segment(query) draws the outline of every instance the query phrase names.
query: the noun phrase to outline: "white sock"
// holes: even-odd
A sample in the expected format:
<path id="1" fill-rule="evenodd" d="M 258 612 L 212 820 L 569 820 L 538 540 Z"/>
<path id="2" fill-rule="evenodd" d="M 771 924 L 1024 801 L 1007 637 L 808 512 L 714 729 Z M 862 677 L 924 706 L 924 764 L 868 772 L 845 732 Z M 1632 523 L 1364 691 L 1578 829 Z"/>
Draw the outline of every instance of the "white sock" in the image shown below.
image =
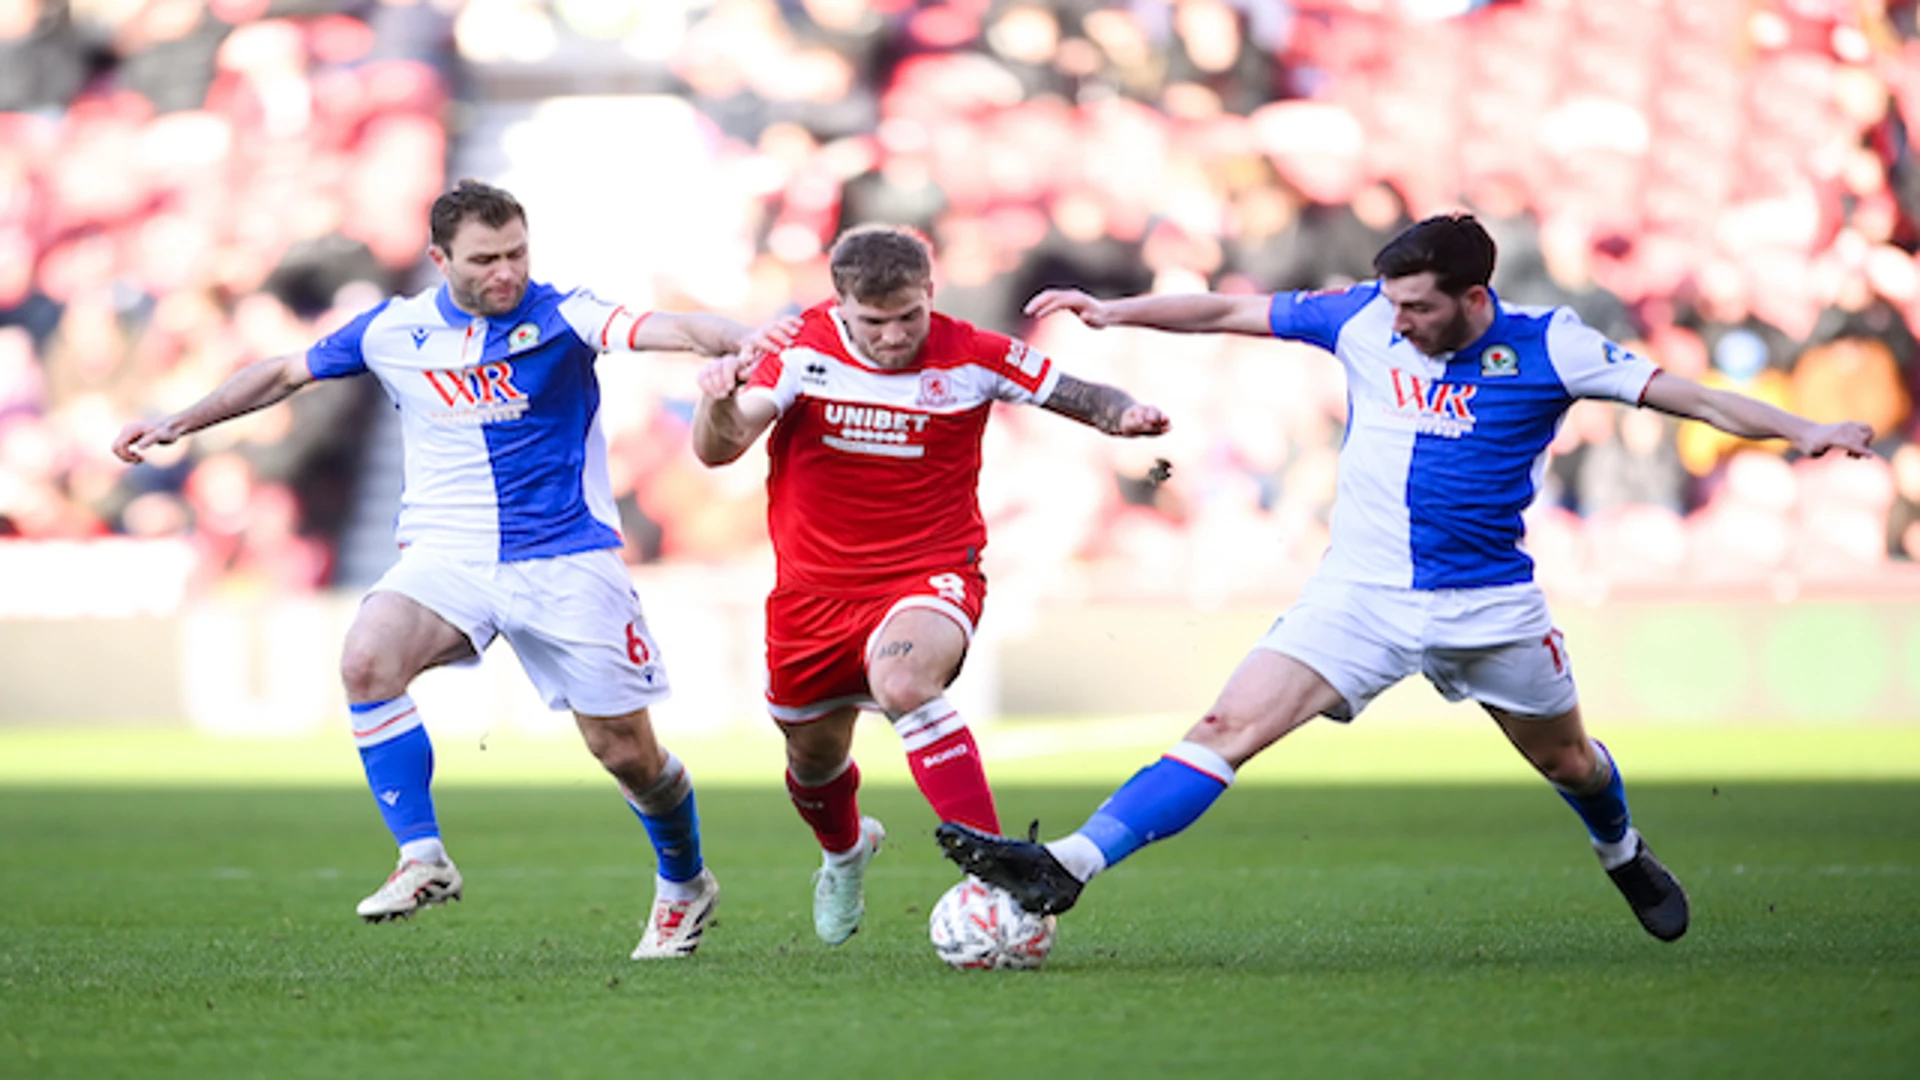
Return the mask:
<path id="1" fill-rule="evenodd" d="M 863 829 L 859 842 L 851 848 L 843 852 L 835 852 L 827 851 L 823 852 L 825 863 L 831 867 L 837 867 L 849 865 L 856 862 L 867 854 L 871 843 Z"/>
<path id="2" fill-rule="evenodd" d="M 440 837 L 434 836 L 414 840 L 401 845 L 400 854 L 403 859 L 430 864 L 440 864 L 448 862 L 447 853 Z"/>
<path id="3" fill-rule="evenodd" d="M 1104 854 L 1092 840 L 1079 833 L 1075 833 L 1059 840 L 1047 843 L 1046 848 L 1075 878 L 1084 883 L 1106 868 L 1107 864 Z"/>
<path id="4" fill-rule="evenodd" d="M 701 892 L 702 882 L 700 876 L 685 882 L 674 882 L 656 875 L 656 898 L 672 901 L 687 901 L 696 898 Z"/>
<path id="5" fill-rule="evenodd" d="M 1597 840 L 1591 841 L 1604 869 L 1613 870 L 1631 861 L 1638 850 L 1640 837 L 1636 829 L 1629 827 L 1620 840 L 1609 843 Z"/>

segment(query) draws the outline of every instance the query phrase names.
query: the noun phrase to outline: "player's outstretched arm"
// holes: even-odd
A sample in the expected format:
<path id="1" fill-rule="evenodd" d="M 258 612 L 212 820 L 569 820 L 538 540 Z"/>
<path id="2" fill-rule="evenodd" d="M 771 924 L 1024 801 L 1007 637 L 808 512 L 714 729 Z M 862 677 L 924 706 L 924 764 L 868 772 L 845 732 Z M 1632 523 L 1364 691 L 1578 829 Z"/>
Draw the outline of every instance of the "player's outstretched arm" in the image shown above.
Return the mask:
<path id="1" fill-rule="evenodd" d="M 1709 388 L 1681 376 L 1660 372 L 1649 382 L 1641 399 L 1644 405 L 1672 415 L 1703 421 L 1722 431 L 1748 439 L 1780 438 L 1789 441 L 1797 452 L 1816 457 L 1837 449 L 1853 457 L 1870 456 L 1873 433 L 1869 425 L 1855 421 L 1821 424 L 1737 393 Z"/>
<path id="2" fill-rule="evenodd" d="M 1051 396 L 1042 404 L 1044 408 L 1096 428 L 1110 435 L 1121 437 L 1157 436 L 1169 430 L 1171 420 L 1155 406 L 1138 403 L 1124 391 L 1108 385 L 1083 381 L 1062 373 Z"/>
<path id="3" fill-rule="evenodd" d="M 758 328 L 751 328 L 719 315 L 707 313 L 655 313 L 639 325 L 631 334 L 634 349 L 689 351 L 712 357 L 723 357 L 730 354 L 774 351 L 790 343 L 800 323 L 797 316 L 783 317 Z"/>
<path id="4" fill-rule="evenodd" d="M 157 420 L 136 421 L 125 425 L 112 444 L 113 453 L 122 460 L 134 464 L 144 460 L 143 450 L 158 445 L 169 445 L 184 436 L 281 401 L 314 379 L 302 354 L 261 359 L 238 370 L 204 398 L 174 415 Z"/>
<path id="5" fill-rule="evenodd" d="M 693 418 L 691 441 L 696 457 L 710 467 L 727 464 L 737 459 L 768 427 L 777 415 L 777 407 L 771 399 L 757 395 L 743 399 L 740 394 L 761 358 L 757 352 L 718 357 L 704 365 L 695 379 L 702 393 Z"/>
<path id="6" fill-rule="evenodd" d="M 1078 290 L 1047 290 L 1033 297 L 1024 308 L 1027 315 L 1036 319 L 1059 312 L 1070 312 L 1090 327 L 1137 326 L 1182 333 L 1229 333 L 1263 337 L 1272 336 L 1268 315 L 1272 297 L 1257 295 L 1196 294 L 1192 295 L 1151 295 L 1104 301 Z"/>

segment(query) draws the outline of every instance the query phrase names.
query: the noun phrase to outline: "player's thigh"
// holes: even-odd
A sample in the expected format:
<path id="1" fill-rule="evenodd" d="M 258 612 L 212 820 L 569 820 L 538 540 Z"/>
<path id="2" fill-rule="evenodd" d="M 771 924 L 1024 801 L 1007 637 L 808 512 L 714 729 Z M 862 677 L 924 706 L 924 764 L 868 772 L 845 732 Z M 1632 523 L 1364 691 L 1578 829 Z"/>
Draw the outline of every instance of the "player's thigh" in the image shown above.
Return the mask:
<path id="1" fill-rule="evenodd" d="M 1543 720 L 1560 717 L 1575 710 L 1579 699 L 1566 644 L 1558 631 L 1549 631 L 1541 635 L 1479 648 L 1429 650 L 1423 658 L 1423 670 L 1430 681 L 1448 700 L 1474 700 L 1500 715 Z"/>
<path id="2" fill-rule="evenodd" d="M 766 606 L 767 705 L 777 722 L 810 722 L 842 708 L 874 707 L 868 687 L 863 646 L 884 611 L 884 605 L 852 598 L 819 595 L 785 585 L 770 592 Z"/>
<path id="3" fill-rule="evenodd" d="M 590 717 L 620 717 L 642 711 L 670 697 L 670 686 L 658 646 L 649 629 L 628 572 L 616 553 L 609 549 L 512 564 L 511 575 L 515 590 L 514 613 L 503 628 L 530 679 L 551 708 L 565 708 Z"/>
<path id="4" fill-rule="evenodd" d="M 427 668 L 472 657 L 477 653 L 474 642 L 451 622 L 421 602 L 397 591 L 374 591 L 365 597 L 346 635 L 342 653 L 342 672 L 350 685 L 390 681 L 404 685 Z"/>
<path id="5" fill-rule="evenodd" d="M 1188 734 L 1189 739 L 1211 748 L 1236 767 L 1315 716 L 1339 709 L 1345 700 L 1340 692 L 1314 669 L 1296 658 L 1267 648 L 1256 648 L 1240 663 L 1205 716 Z"/>
<path id="6" fill-rule="evenodd" d="M 1309 582 L 1299 598 L 1258 643 L 1258 650 L 1283 654 L 1309 670 L 1337 693 L 1337 699 L 1321 711 L 1331 718 L 1345 721 L 1357 717 L 1379 694 L 1420 669 L 1419 629 L 1426 619 L 1422 598 L 1412 592 L 1317 580 Z"/>
<path id="7" fill-rule="evenodd" d="M 874 633 L 867 651 L 868 682 L 883 707 L 892 707 L 896 698 L 906 694 L 936 695 L 957 676 L 969 643 L 968 633 L 949 612 L 925 606 L 903 606 L 895 609 Z"/>

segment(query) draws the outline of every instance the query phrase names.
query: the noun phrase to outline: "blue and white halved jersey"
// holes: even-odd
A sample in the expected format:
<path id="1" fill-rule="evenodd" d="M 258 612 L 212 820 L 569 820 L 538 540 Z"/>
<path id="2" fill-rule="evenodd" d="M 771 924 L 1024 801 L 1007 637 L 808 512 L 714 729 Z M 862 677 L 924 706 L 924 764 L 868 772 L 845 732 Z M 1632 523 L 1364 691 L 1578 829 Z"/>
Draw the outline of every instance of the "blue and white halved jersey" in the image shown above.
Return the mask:
<path id="1" fill-rule="evenodd" d="M 384 302 L 315 344 L 306 355 L 310 372 L 319 380 L 373 372 L 401 413 L 404 448 L 404 483 L 396 529 L 398 543 L 478 561 L 517 561 L 620 546 L 621 542 L 599 416 L 600 392 L 593 364 L 601 352 L 631 349 L 635 329 L 645 316 L 578 290 L 566 292 L 531 282 L 519 307 L 492 319 L 470 316 L 454 305 L 445 286 Z"/>
<path id="2" fill-rule="evenodd" d="M 1574 399 L 1592 397 L 1637 404 L 1658 368 L 1587 327 L 1571 310 L 1506 306 L 1494 298 L 1496 317 L 1484 335 L 1456 352 L 1429 358 L 1393 332 L 1394 308 L 1376 280 L 1329 293 L 1278 293 L 1271 301 L 1268 324 L 1276 337 L 1313 343 L 1336 354 L 1347 374 L 1349 418 L 1340 460 L 1330 546 L 1319 574 L 1334 579 L 1417 589 L 1477 588 L 1531 582 L 1534 564 L 1523 548 L 1523 515 L 1544 479 L 1547 447 Z"/>

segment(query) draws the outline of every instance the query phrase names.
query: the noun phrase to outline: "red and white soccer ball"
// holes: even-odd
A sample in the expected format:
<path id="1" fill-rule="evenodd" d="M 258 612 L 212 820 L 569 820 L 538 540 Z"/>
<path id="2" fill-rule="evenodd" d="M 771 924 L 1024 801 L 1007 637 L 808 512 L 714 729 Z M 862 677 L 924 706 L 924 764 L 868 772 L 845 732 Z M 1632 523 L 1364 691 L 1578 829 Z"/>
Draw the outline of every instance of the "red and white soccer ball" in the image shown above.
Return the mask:
<path id="1" fill-rule="evenodd" d="M 1006 892 L 970 877 L 949 889 L 933 907 L 929 922 L 930 938 L 939 958 L 956 969 L 1030 969 L 1039 967 L 1054 946 L 1056 926 L 1055 916 L 1029 914 Z"/>

